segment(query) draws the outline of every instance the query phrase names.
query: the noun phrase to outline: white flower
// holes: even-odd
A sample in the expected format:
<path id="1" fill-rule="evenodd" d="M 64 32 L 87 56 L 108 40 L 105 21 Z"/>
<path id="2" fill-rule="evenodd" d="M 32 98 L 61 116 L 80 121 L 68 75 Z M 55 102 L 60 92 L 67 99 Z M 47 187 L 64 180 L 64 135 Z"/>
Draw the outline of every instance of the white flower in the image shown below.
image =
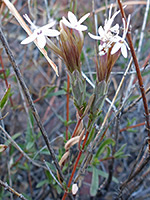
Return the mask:
<path id="1" fill-rule="evenodd" d="M 114 34 L 118 35 L 119 33 L 119 26 L 117 23 L 115 26 L 111 27 L 113 22 L 115 18 L 118 14 L 120 11 L 115 12 L 113 16 L 111 17 L 112 8 L 112 4 L 110 8 L 108 20 L 107 19 L 105 20 L 104 29 L 101 25 L 98 30 L 99 36 L 91 34 L 92 33 L 88 33 L 89 35 L 92 39 L 101 40 L 104 42 L 108 41 L 110 42 L 114 36 Z"/>
<path id="2" fill-rule="evenodd" d="M 108 51 L 108 49 L 112 47 L 113 44 L 113 47 L 111 51 L 111 55 L 114 54 L 120 49 L 122 54 L 126 59 L 127 57 L 127 49 L 129 49 L 128 45 L 125 40 L 126 35 L 127 33 L 130 20 L 130 14 L 128 18 L 127 26 L 126 27 L 125 22 L 123 18 L 123 23 L 124 27 L 123 36 L 119 36 L 119 25 L 117 24 L 112 27 L 111 27 L 113 22 L 115 18 L 118 14 L 120 11 L 115 12 L 111 18 L 112 5 L 111 5 L 109 13 L 109 17 L 105 21 L 104 27 L 100 26 L 98 30 L 99 36 L 88 33 L 89 35 L 92 39 L 101 40 L 102 45 L 101 43 L 99 46 L 99 55 L 105 55 Z"/>
<path id="3" fill-rule="evenodd" d="M 88 13 L 82 17 L 80 17 L 82 18 L 78 21 L 76 17 L 73 13 L 69 11 L 68 14 L 68 20 L 64 17 L 62 17 L 63 22 L 67 27 L 81 31 L 83 31 L 87 30 L 87 26 L 83 25 L 80 24 L 82 23 L 89 17 L 90 13 Z"/>
<path id="4" fill-rule="evenodd" d="M 127 58 L 127 48 L 130 49 L 128 45 L 125 40 L 125 39 L 128 29 L 130 21 L 130 15 L 129 15 L 127 23 L 127 26 L 126 26 L 124 18 L 123 19 L 124 30 L 123 35 L 122 37 L 118 36 L 116 36 L 115 41 L 115 43 L 111 51 L 111 54 L 115 54 L 120 48 L 121 50 L 121 52 L 124 57 Z"/>
<path id="5" fill-rule="evenodd" d="M 24 17 L 28 22 L 31 26 L 32 29 L 34 29 L 33 33 L 28 37 L 21 42 L 21 44 L 27 44 L 34 41 L 36 38 L 37 40 L 37 42 L 40 48 L 44 48 L 46 44 L 46 36 L 52 37 L 56 37 L 56 36 L 60 35 L 60 32 L 56 30 L 52 29 L 50 29 L 53 25 L 54 27 L 55 21 L 52 22 L 46 25 L 39 28 L 33 24 L 33 23 L 30 19 L 26 13 L 24 16 Z"/>

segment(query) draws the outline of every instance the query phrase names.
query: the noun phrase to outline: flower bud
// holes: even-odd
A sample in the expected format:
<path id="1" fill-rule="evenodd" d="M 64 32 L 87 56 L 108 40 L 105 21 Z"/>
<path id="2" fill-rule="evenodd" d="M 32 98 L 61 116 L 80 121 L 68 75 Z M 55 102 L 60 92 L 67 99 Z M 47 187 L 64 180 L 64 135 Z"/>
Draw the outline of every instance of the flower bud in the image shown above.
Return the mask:
<path id="1" fill-rule="evenodd" d="M 68 69 L 71 73 L 75 70 L 77 69 L 80 73 L 81 71 L 80 58 L 83 45 L 84 40 L 83 33 L 80 31 L 73 29 L 70 30 L 63 22 L 61 19 L 60 24 L 60 39 L 59 41 L 60 45 L 60 49 L 62 53 L 62 57 Z"/>

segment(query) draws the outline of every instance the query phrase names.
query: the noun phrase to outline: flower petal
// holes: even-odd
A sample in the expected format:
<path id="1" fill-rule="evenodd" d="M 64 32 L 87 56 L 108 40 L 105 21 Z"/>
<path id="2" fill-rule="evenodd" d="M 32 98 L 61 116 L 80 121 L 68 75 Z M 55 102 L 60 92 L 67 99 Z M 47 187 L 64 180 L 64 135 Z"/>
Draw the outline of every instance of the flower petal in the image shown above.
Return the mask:
<path id="1" fill-rule="evenodd" d="M 79 25 L 75 27 L 76 30 L 83 31 L 87 30 L 87 26 L 83 25 Z"/>
<path id="2" fill-rule="evenodd" d="M 126 57 L 127 59 L 127 48 L 125 44 L 124 43 L 121 47 L 121 52 L 125 59 Z"/>
<path id="3" fill-rule="evenodd" d="M 62 17 L 62 20 L 65 25 L 70 28 L 73 28 L 72 24 L 64 17 Z"/>
<path id="4" fill-rule="evenodd" d="M 56 21 L 52 21 L 52 22 L 41 27 L 42 30 L 45 30 L 50 28 L 56 24 Z"/>
<path id="5" fill-rule="evenodd" d="M 119 24 L 117 24 L 111 28 L 109 29 L 114 33 L 120 34 L 119 33 Z"/>
<path id="6" fill-rule="evenodd" d="M 45 36 L 53 37 L 57 37 L 56 36 L 60 35 L 60 32 L 56 30 L 50 29 L 45 30 L 43 33 Z"/>
<path id="7" fill-rule="evenodd" d="M 29 43 L 34 41 L 36 39 L 37 35 L 35 32 L 21 42 L 21 44 L 29 44 Z"/>
<path id="8" fill-rule="evenodd" d="M 44 35 L 41 35 L 37 37 L 37 42 L 40 48 L 44 48 L 46 44 L 46 39 Z"/>
<path id="9" fill-rule="evenodd" d="M 116 53 L 121 47 L 123 44 L 124 43 L 116 42 L 111 51 L 111 55 Z"/>
<path id="10" fill-rule="evenodd" d="M 90 13 L 88 13 L 86 14 L 80 18 L 81 19 L 77 22 L 80 24 L 82 23 L 89 17 Z"/>
<path id="11" fill-rule="evenodd" d="M 35 25 L 28 16 L 26 13 L 25 15 L 22 16 L 26 19 L 26 20 L 31 26 L 32 27 L 34 28 L 32 29 L 37 29 L 37 27 Z"/>
<path id="12" fill-rule="evenodd" d="M 68 18 L 72 25 L 73 23 L 73 25 L 77 24 L 77 19 L 75 15 L 70 11 L 68 13 Z"/>
<path id="13" fill-rule="evenodd" d="M 101 25 L 98 30 L 98 32 L 101 37 L 105 37 L 106 34 L 103 28 L 102 27 Z"/>
<path id="14" fill-rule="evenodd" d="M 101 40 L 101 37 L 99 36 L 94 35 L 90 33 L 88 33 L 91 38 L 97 40 Z"/>

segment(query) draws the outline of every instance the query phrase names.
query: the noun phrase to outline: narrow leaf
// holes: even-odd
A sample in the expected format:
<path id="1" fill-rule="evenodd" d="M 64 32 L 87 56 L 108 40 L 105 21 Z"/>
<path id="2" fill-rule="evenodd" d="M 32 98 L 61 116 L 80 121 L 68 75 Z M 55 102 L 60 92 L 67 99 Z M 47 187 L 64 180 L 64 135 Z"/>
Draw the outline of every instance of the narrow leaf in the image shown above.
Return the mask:
<path id="1" fill-rule="evenodd" d="M 115 145 L 115 141 L 111 138 L 106 139 L 101 145 L 100 145 L 98 150 L 95 156 L 96 157 L 98 158 L 104 151 L 107 146 L 107 145 L 112 144 L 114 146 Z"/>
<path id="2" fill-rule="evenodd" d="M 11 87 L 10 85 L 9 85 L 4 95 L 0 101 L 0 107 L 1 109 L 4 108 L 5 105 L 10 95 Z"/>
<path id="3" fill-rule="evenodd" d="M 97 192 L 99 185 L 99 179 L 98 172 L 97 168 L 93 166 L 92 169 L 93 172 L 92 177 L 92 181 L 90 189 L 90 192 L 91 196 L 95 196 Z"/>

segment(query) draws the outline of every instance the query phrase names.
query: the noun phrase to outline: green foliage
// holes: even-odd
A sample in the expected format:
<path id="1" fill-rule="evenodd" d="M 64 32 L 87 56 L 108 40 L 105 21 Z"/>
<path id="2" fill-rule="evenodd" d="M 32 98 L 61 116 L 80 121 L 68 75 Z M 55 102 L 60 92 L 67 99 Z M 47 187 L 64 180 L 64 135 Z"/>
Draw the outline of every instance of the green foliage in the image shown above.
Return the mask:
<path id="1" fill-rule="evenodd" d="M 127 127 L 131 126 L 135 121 L 136 123 L 136 117 L 133 118 L 129 120 L 128 118 L 127 121 Z M 131 129 L 127 129 L 128 132 L 136 132 L 136 130 Z"/>
<path id="2" fill-rule="evenodd" d="M 85 59 L 85 57 L 83 51 L 81 53 L 81 57 L 80 58 L 82 63 L 84 63 Z"/>
<path id="3" fill-rule="evenodd" d="M 142 76 L 145 76 L 150 74 L 150 70 L 147 70 L 142 72 Z"/>
<path id="4" fill-rule="evenodd" d="M 106 154 L 103 158 L 103 159 L 107 159 L 110 155 L 111 154 L 111 150 L 109 146 L 106 146 Z"/>
<path id="5" fill-rule="evenodd" d="M 22 133 L 17 133 L 13 135 L 12 138 L 14 140 L 16 140 L 21 134 Z M 5 143 L 6 146 L 8 146 L 11 142 L 8 138 Z"/>
<path id="6" fill-rule="evenodd" d="M 30 128 L 30 124 L 29 121 L 27 125 L 26 138 L 26 149 L 29 150 L 34 146 L 35 140 L 34 136 L 33 135 L 33 131 L 31 127 Z"/>
<path id="7" fill-rule="evenodd" d="M 36 188 L 40 188 L 40 187 L 44 186 L 44 185 L 49 183 L 48 179 L 47 179 L 40 181 L 36 186 Z"/>
<path id="8" fill-rule="evenodd" d="M 103 171 L 99 169 L 96 170 L 98 171 L 96 171 L 98 176 L 100 176 L 104 178 L 108 178 L 108 173 Z M 117 184 L 119 183 L 118 179 L 113 176 L 112 179 L 113 182 Z M 89 166 L 88 171 L 91 172 L 93 171 L 91 166 L 90 168 Z"/>
<path id="9" fill-rule="evenodd" d="M 99 185 L 99 180 L 98 169 L 97 168 L 93 166 L 92 169 L 92 181 L 90 189 L 90 192 L 91 196 L 95 196 L 97 192 Z"/>
<path id="10" fill-rule="evenodd" d="M 92 139 L 94 135 L 95 131 L 95 127 L 93 127 L 91 131 L 88 139 L 86 143 L 86 146 L 88 146 Z"/>
<path id="11" fill-rule="evenodd" d="M 5 71 L 6 78 L 8 78 L 10 74 L 10 69 L 7 68 Z M 5 78 L 4 79 L 4 74 L 0 74 L 0 79 L 4 80 Z"/>
<path id="12" fill-rule="evenodd" d="M 128 98 L 128 102 L 130 102 L 135 100 L 140 96 L 138 95 L 133 95 Z"/>
<path id="13" fill-rule="evenodd" d="M 124 148 L 125 148 L 127 144 L 123 144 L 120 148 L 114 155 L 115 158 L 124 158 L 129 156 L 127 153 L 125 156 L 124 152 Z"/>
<path id="14" fill-rule="evenodd" d="M 49 86 L 51 87 L 46 87 L 46 91 L 44 95 L 45 97 L 46 98 L 51 96 L 51 93 L 53 93 L 53 92 L 56 87 L 57 86 Z M 44 88 L 43 87 L 43 89 L 44 89 Z M 53 96 L 54 95 L 52 95 L 52 96 Z"/>
<path id="15" fill-rule="evenodd" d="M 11 91 L 11 87 L 9 86 L 6 90 L 4 95 L 0 101 L 0 109 L 3 109 L 7 102 L 9 97 L 10 97 Z"/>
<path id="16" fill-rule="evenodd" d="M 115 145 L 115 141 L 111 138 L 107 138 L 109 139 L 104 140 L 100 145 L 95 156 L 93 157 L 95 158 L 99 158 L 99 156 L 105 151 L 106 147 L 108 152 L 109 152 L 107 146 L 111 144 L 113 147 Z"/>
<path id="17" fill-rule="evenodd" d="M 51 93 L 46 96 L 49 97 L 49 98 L 53 96 L 66 95 L 66 92 L 64 90 L 60 90 L 56 92 L 51 92 Z"/>

